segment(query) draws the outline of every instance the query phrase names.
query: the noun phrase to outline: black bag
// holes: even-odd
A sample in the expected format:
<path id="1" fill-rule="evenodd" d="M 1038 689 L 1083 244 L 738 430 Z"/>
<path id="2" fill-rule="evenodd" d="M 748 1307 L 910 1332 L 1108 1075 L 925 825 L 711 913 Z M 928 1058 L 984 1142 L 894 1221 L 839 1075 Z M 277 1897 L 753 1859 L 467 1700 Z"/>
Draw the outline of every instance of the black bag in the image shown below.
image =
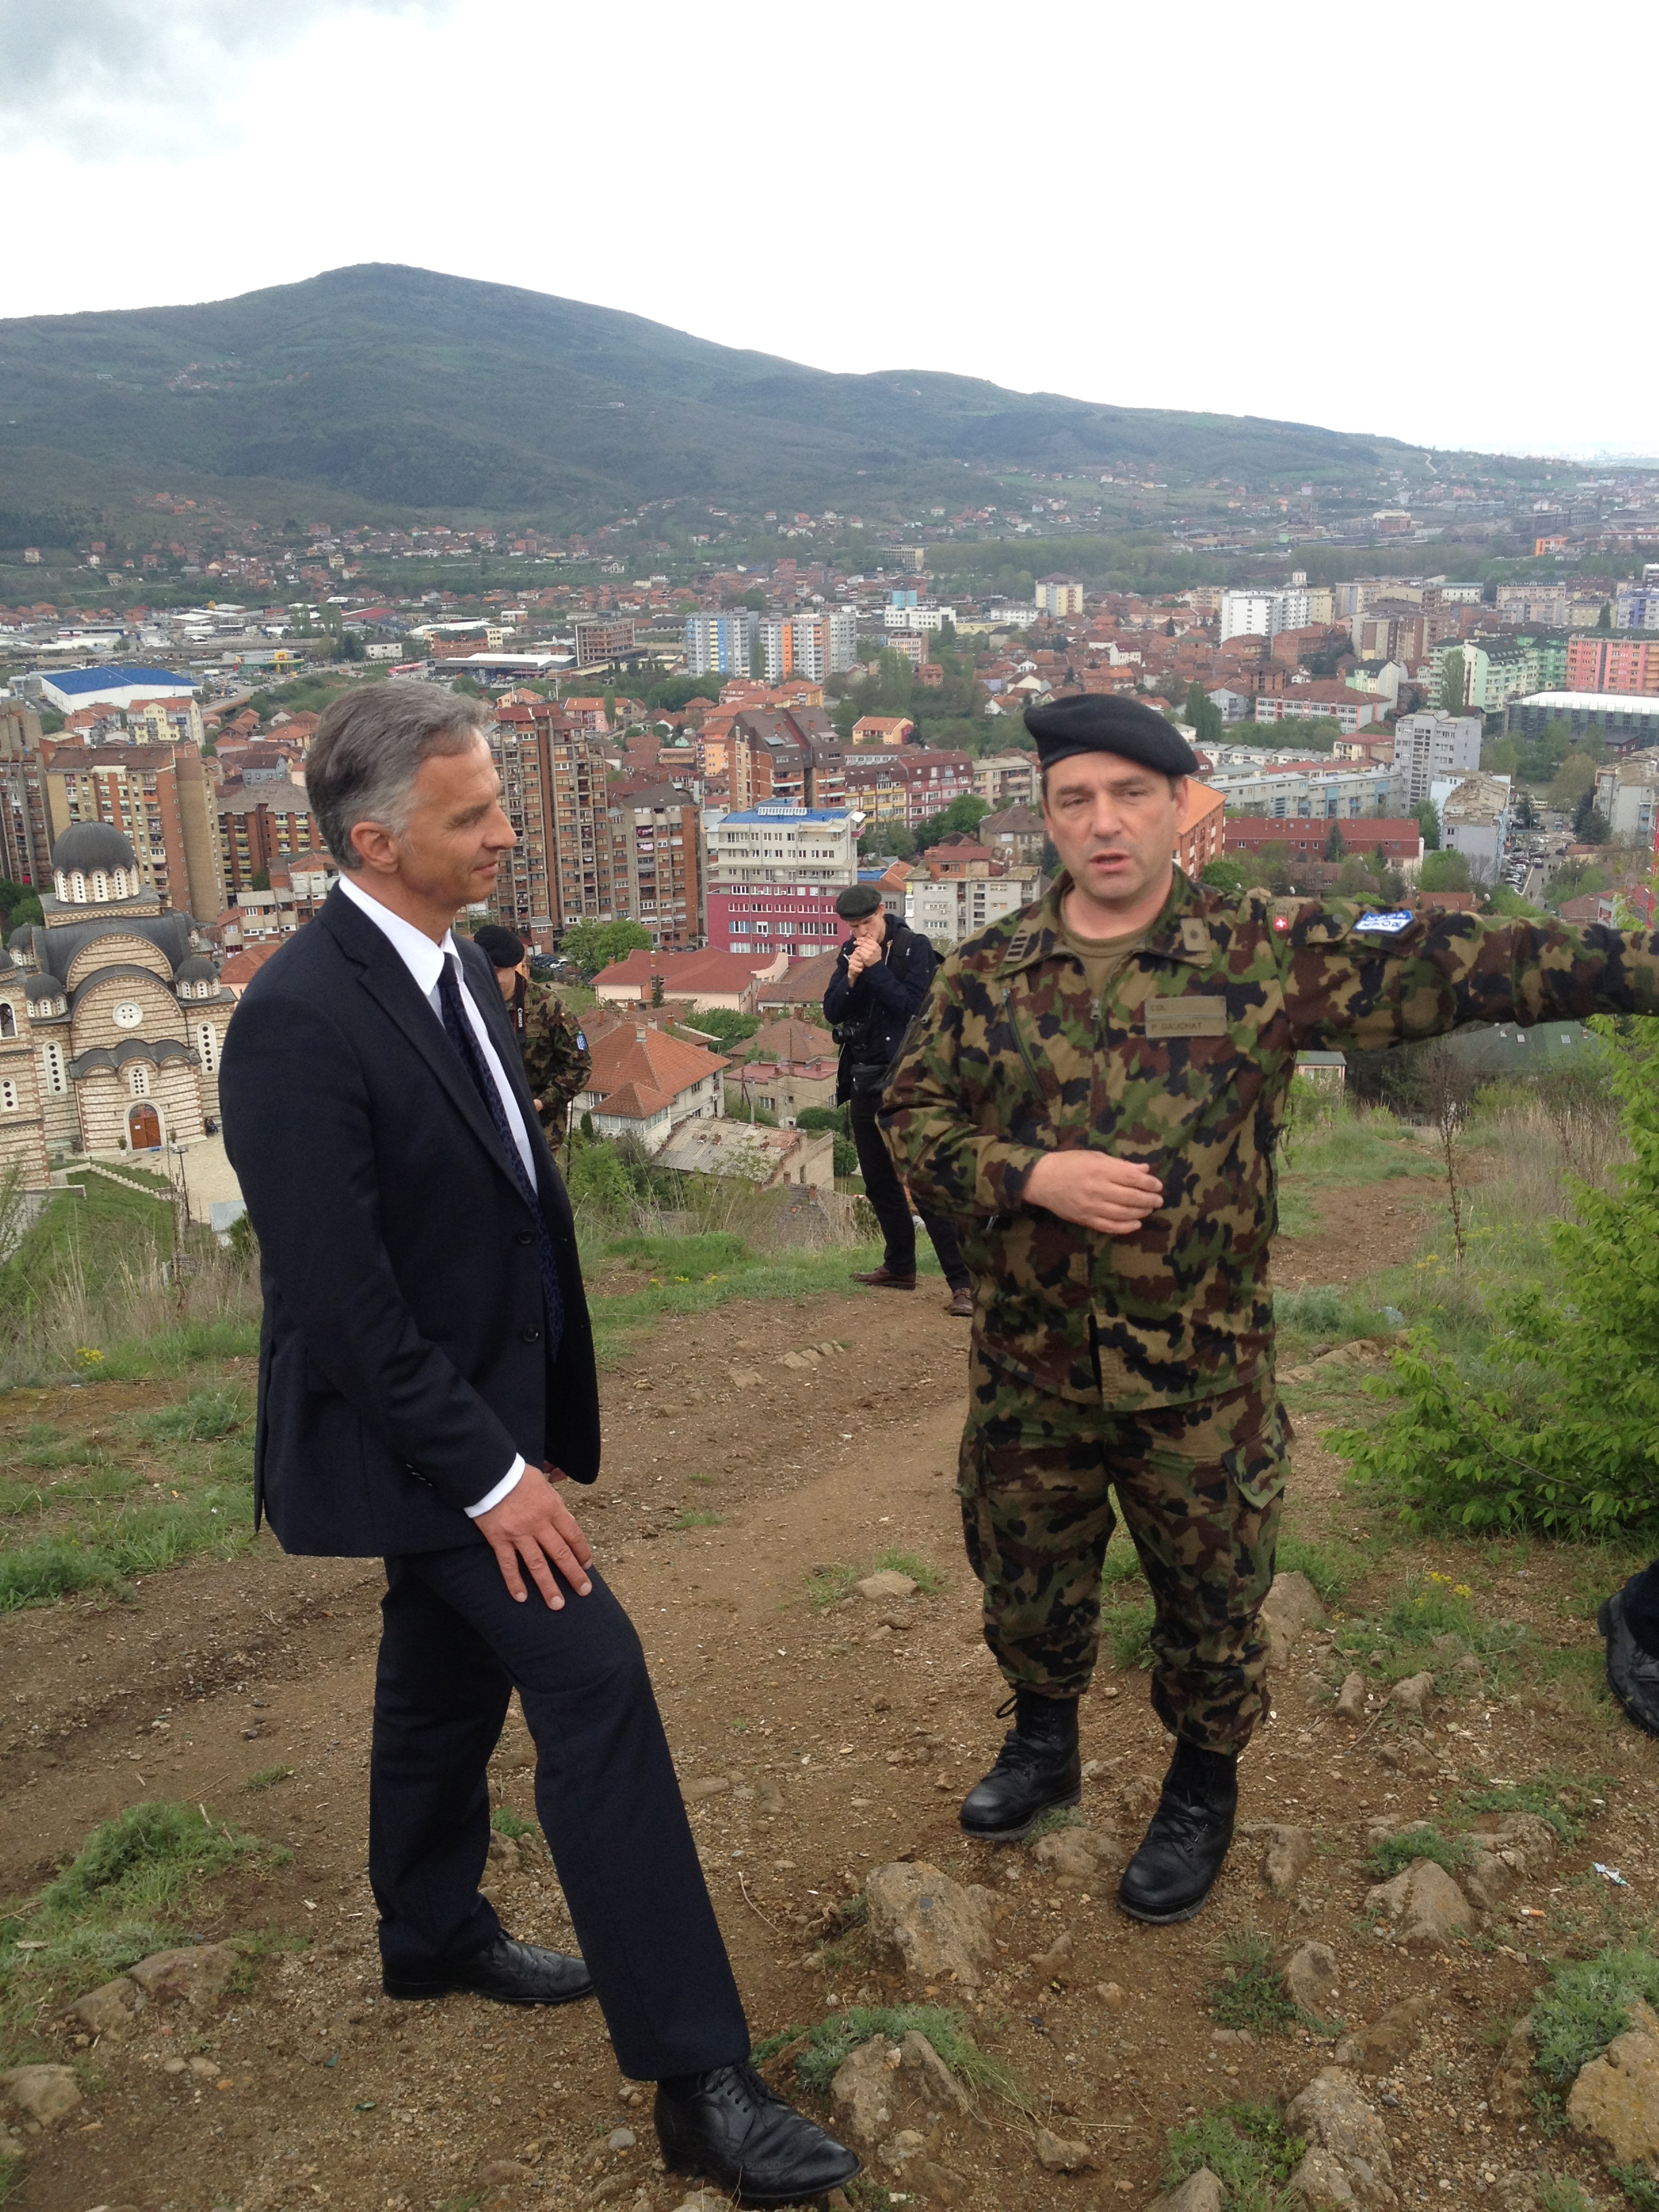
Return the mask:
<path id="1" fill-rule="evenodd" d="M 885 1087 L 892 1066 L 891 1062 L 869 1062 L 854 1061 L 849 1069 L 850 1087 L 855 1095 L 863 1096 L 879 1094 Z"/>

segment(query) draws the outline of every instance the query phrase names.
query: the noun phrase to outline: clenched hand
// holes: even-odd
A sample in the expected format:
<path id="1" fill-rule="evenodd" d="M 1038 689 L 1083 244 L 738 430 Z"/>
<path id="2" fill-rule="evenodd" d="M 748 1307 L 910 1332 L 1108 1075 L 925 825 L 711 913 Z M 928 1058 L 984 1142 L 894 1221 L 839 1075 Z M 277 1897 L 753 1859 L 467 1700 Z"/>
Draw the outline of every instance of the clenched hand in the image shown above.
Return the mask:
<path id="1" fill-rule="evenodd" d="M 1126 1236 L 1134 1233 L 1164 1201 L 1161 1184 L 1146 1166 L 1093 1149 L 1068 1149 L 1047 1154 L 1029 1174 L 1023 1194 L 1025 1202 L 1042 1206 L 1062 1218 L 1108 1236 Z"/>
<path id="2" fill-rule="evenodd" d="M 586 1571 L 592 1560 L 592 1547 L 547 1474 L 533 1465 L 526 1465 L 524 1474 L 507 1498 L 476 1521 L 492 1548 L 510 1594 L 516 1601 L 526 1601 L 525 1570 L 550 1609 L 561 1609 L 566 1600 L 553 1571 L 554 1567 L 581 1597 L 589 1595 L 592 1585 Z"/>

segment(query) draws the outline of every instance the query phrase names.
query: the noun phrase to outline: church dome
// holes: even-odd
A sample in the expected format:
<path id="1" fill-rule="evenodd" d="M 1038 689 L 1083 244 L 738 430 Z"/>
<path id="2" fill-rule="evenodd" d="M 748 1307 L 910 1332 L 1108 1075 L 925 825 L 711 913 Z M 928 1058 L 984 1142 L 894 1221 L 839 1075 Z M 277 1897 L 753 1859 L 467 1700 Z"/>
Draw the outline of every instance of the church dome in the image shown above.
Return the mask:
<path id="1" fill-rule="evenodd" d="M 183 962 L 178 969 L 175 980 L 179 981 L 210 982 L 216 984 L 218 980 L 217 970 L 210 959 L 200 955 L 193 955 Z"/>
<path id="2" fill-rule="evenodd" d="M 10 951 L 15 954 L 31 955 L 33 950 L 33 932 L 32 925 L 24 924 L 13 932 L 7 941 Z"/>
<path id="3" fill-rule="evenodd" d="M 94 821 L 72 824 L 55 842 L 52 864 L 55 874 L 122 870 L 136 875 L 137 865 L 135 853 L 130 841 L 111 824 Z"/>
<path id="4" fill-rule="evenodd" d="M 62 1000 L 65 994 L 65 986 L 54 975 L 44 974 L 29 977 L 25 988 L 26 1000 L 31 1005 Z"/>

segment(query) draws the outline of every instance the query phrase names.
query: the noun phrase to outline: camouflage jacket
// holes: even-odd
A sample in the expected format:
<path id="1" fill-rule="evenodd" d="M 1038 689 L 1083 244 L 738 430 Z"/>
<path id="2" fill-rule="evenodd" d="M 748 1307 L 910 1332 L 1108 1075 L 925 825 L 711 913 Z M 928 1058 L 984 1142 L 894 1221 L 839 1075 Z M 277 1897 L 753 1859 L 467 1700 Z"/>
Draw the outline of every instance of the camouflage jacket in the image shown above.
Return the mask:
<path id="1" fill-rule="evenodd" d="M 1381 913 L 1359 902 L 1231 895 L 1194 884 L 1178 872 L 1165 910 L 1097 1003 L 1058 928 L 1063 875 L 1044 900 L 969 940 L 945 962 L 884 1092 L 881 1119 L 901 1171 L 921 1203 L 964 1223 L 962 1251 L 975 1277 L 977 1349 L 1015 1383 L 1066 1398 L 1133 1407 L 1177 1404 L 1244 1386 L 1272 1368 L 1273 1322 L 1267 1263 L 1277 1217 L 1273 1154 L 1299 1048 L 1376 1049 L 1434 1036 L 1467 1022 L 1579 1018 L 1597 1012 L 1659 1013 L 1659 936 L 1463 915 Z M 1148 1165 L 1164 1184 L 1164 1203 L 1136 1235 L 1108 1238 L 1021 1202 L 1026 1176 L 1048 1150 L 1092 1145 Z"/>
<path id="2" fill-rule="evenodd" d="M 586 1085 L 592 1063 L 580 1024 L 546 984 L 532 981 L 526 986 L 521 1019 L 515 1019 L 527 1079 L 534 1098 L 540 1102 L 543 1127 L 558 1138 L 567 1126 L 570 1105 Z"/>

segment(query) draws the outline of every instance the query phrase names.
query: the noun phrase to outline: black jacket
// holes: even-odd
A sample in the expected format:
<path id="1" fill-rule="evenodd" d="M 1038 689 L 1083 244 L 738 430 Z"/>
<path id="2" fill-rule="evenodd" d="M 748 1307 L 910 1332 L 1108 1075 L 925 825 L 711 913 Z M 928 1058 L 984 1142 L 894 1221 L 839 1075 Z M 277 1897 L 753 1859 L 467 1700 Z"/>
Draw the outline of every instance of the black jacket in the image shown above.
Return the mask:
<path id="1" fill-rule="evenodd" d="M 464 1510 L 499 1483 L 518 1453 L 586 1483 L 598 1474 L 600 1431 L 592 1339 L 568 1200 L 538 1123 L 493 971 L 469 939 L 457 939 L 464 976 L 519 1098 L 558 1265 L 565 1309 L 562 1343 L 549 1361 L 534 1218 L 484 1105 L 436 1016 L 385 935 L 337 890 L 252 981 L 228 1030 L 219 1083 L 225 1138 L 259 1243 L 264 1304 L 256 1439 L 256 1498 L 287 1551 L 353 1556 L 413 1553 L 483 1540 Z"/>
<path id="2" fill-rule="evenodd" d="M 838 1103 L 847 1101 L 854 1091 L 852 1071 L 857 1066 L 885 1067 L 895 1060 L 909 1024 L 925 1003 L 939 960 L 930 940 L 889 915 L 882 959 L 849 982 L 847 966 L 854 939 L 850 938 L 841 946 L 836 972 L 824 994 L 823 1012 L 842 1041 L 836 1096 Z"/>

